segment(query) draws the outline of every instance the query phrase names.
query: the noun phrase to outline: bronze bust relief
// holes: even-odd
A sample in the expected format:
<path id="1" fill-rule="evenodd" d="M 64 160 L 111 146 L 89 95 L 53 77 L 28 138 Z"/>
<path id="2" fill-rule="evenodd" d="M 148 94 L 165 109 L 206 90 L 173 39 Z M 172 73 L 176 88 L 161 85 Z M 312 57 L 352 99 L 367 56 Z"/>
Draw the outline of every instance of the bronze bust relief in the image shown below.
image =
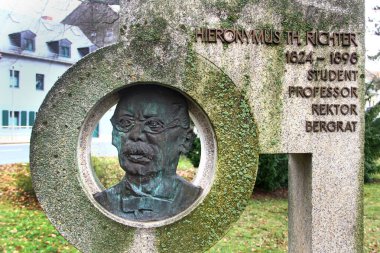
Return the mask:
<path id="1" fill-rule="evenodd" d="M 189 151 L 194 137 L 194 133 L 190 121 L 186 99 L 179 93 L 171 89 L 156 85 L 136 85 L 123 90 L 111 121 L 113 126 L 112 143 L 117 149 L 120 166 L 126 172 L 122 181 L 110 188 L 98 193 L 94 194 L 94 198 L 108 211 L 122 218 L 135 221 L 156 221 L 172 217 L 187 209 L 201 195 L 202 189 L 188 182 L 176 174 L 176 170 L 180 155 Z"/>

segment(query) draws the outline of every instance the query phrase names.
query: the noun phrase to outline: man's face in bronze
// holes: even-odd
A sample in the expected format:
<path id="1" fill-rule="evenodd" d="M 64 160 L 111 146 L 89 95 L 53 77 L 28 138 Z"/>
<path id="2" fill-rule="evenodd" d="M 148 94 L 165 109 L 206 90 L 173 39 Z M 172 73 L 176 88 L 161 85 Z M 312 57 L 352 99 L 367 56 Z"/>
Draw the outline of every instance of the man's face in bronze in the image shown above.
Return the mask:
<path id="1" fill-rule="evenodd" d="M 119 161 L 120 165 L 128 174 L 136 176 L 153 176 L 159 172 L 166 174 L 175 174 L 176 167 L 186 139 L 186 134 L 189 127 L 184 127 L 183 121 L 187 108 L 179 99 L 171 94 L 157 92 L 157 90 L 145 89 L 141 89 L 123 95 L 117 106 L 116 110 L 112 118 L 113 130 L 113 145 L 118 149 Z"/>

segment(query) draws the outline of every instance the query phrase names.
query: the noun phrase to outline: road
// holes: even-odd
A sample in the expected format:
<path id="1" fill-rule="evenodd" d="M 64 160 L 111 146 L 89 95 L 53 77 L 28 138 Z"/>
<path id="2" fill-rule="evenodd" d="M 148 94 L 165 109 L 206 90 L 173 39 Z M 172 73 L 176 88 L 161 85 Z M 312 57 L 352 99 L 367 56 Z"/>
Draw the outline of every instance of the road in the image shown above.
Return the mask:
<path id="1" fill-rule="evenodd" d="M 29 144 L 0 144 L 0 164 L 21 163 L 29 162 Z M 93 142 L 91 150 L 91 153 L 96 156 L 117 156 L 117 152 L 115 147 L 110 144 L 100 143 Z"/>
<path id="2" fill-rule="evenodd" d="M 29 144 L 2 144 L 4 145 L 0 145 L 0 164 L 18 163 L 29 162 Z"/>

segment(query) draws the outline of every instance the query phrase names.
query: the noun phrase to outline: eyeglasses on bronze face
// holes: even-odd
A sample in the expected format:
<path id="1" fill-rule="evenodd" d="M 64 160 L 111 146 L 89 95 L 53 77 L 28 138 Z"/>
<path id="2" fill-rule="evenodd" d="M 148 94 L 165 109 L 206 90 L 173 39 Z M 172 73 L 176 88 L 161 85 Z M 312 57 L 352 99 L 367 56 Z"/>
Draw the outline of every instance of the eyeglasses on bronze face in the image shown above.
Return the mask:
<path id="1" fill-rule="evenodd" d="M 127 133 L 131 131 L 136 125 L 140 125 L 141 129 L 142 127 L 142 132 L 146 133 L 155 134 L 163 133 L 169 129 L 174 128 L 180 126 L 179 123 L 179 119 L 174 120 L 168 124 L 163 123 L 159 118 L 154 118 L 154 117 L 146 119 L 147 120 L 141 120 L 125 116 L 117 119 L 113 117 L 111 118 L 111 122 L 114 127 L 115 127 L 117 131 Z"/>

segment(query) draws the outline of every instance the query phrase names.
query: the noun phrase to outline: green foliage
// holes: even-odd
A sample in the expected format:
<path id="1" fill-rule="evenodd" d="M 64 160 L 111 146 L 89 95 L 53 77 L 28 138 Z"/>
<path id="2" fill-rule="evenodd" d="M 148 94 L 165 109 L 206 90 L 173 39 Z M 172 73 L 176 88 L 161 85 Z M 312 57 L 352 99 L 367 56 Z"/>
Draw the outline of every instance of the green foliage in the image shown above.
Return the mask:
<path id="1" fill-rule="evenodd" d="M 96 157 L 91 157 L 92 166 L 94 170 L 97 177 L 102 185 L 106 188 L 108 188 L 120 182 L 124 176 L 126 174 L 119 165 L 118 158 L 116 157 Z M 177 172 L 183 177 L 191 181 L 195 174 L 195 169 L 193 166 L 191 161 L 185 156 L 181 155 L 179 161 L 177 168 L 178 170 Z"/>
<path id="2" fill-rule="evenodd" d="M 365 182 L 371 182 L 373 178 L 373 175 L 380 172 L 380 165 L 375 162 L 380 158 L 380 118 L 376 117 L 380 114 L 380 102 L 378 104 L 374 106 L 367 111 L 365 115 L 365 140 L 364 151 L 365 157 L 364 164 L 365 168 L 364 177 Z"/>
<path id="3" fill-rule="evenodd" d="M 365 113 L 365 143 L 364 147 L 365 161 L 364 163 L 365 167 L 365 172 L 364 179 L 367 183 L 372 181 L 374 175 L 380 172 L 380 165 L 376 162 L 380 157 L 380 118 L 376 117 L 380 114 L 380 102 Z M 272 191 L 283 187 L 287 187 L 288 179 L 288 160 L 287 155 L 261 155 L 259 161 L 259 168 L 255 186 L 268 191 Z"/>
<path id="4" fill-rule="evenodd" d="M 364 187 L 364 232 L 365 236 L 364 247 L 364 252 L 380 252 L 380 203 L 379 199 L 380 193 L 380 174 L 373 175 L 373 181 L 377 183 L 366 184 Z M 380 166 L 380 158 L 378 161 L 378 166 Z"/>
<path id="5" fill-rule="evenodd" d="M 184 171 L 194 170 L 194 166 L 189 158 L 183 155 L 181 155 L 177 166 L 177 170 Z"/>
<path id="6" fill-rule="evenodd" d="M 286 199 L 261 198 L 251 200 L 239 220 L 230 230 L 224 238 L 208 251 L 210 253 L 257 252 L 287 252 L 287 203 Z M 73 253 L 79 252 L 72 246 L 55 230 L 41 210 L 37 210 L 23 209 L 8 202 L 0 201 L 0 252 L 58 252 Z M 377 200 L 380 195 L 380 176 L 378 173 L 376 183 L 364 185 L 364 225 L 365 231 L 364 252 L 380 252 L 380 202 Z"/>
<path id="7" fill-rule="evenodd" d="M 201 147 L 200 138 L 198 137 L 196 137 L 192 145 L 192 147 L 190 151 L 187 155 L 187 156 L 190 160 L 193 165 L 193 166 L 197 168 L 199 166 L 201 153 Z"/>
<path id="8" fill-rule="evenodd" d="M 105 188 L 108 188 L 120 182 L 123 177 L 125 173 L 120 167 L 119 165 L 118 158 L 116 157 L 96 157 L 92 156 L 91 158 L 92 168 L 94 169 L 95 173 L 99 180 Z"/>
<path id="9" fill-rule="evenodd" d="M 184 155 L 181 155 L 177 166 L 177 174 L 190 182 L 194 179 L 196 173 L 196 169 L 193 165 L 189 158 Z"/>
<path id="10" fill-rule="evenodd" d="M 24 172 L 20 172 L 15 175 L 15 180 L 17 188 L 23 192 L 29 195 L 34 196 L 35 194 L 34 189 L 32 185 L 32 182 L 30 174 L 30 168 L 29 164 L 28 164 L 25 169 L 26 169 L 26 173 Z"/>
<path id="11" fill-rule="evenodd" d="M 0 251 L 3 252 L 39 252 L 43 253 L 52 252 L 63 252 L 67 253 L 72 252 L 77 252 L 56 230 L 50 223 L 43 212 L 40 210 L 31 210 L 14 205 L 8 202 L 0 202 Z"/>
<path id="12" fill-rule="evenodd" d="M 260 155 L 259 160 L 259 165 L 258 174 L 256 180 L 255 187 L 265 190 L 269 191 L 273 191 L 277 189 L 287 187 L 288 183 L 288 156 L 284 154 L 263 154 L 265 155 Z"/>
<path id="13" fill-rule="evenodd" d="M 255 186 L 268 191 L 273 191 L 277 189 L 287 187 L 288 181 L 288 156 L 284 154 L 278 154 L 274 155 L 260 155 L 259 161 L 259 165 L 258 174 L 256 180 Z M 200 160 L 201 148 L 200 139 L 197 137 L 194 141 L 191 151 L 187 155 L 194 167 L 198 167 Z"/>
<path id="14" fill-rule="evenodd" d="M 119 182 L 124 176 L 124 171 L 120 168 L 119 163 L 117 157 L 91 157 L 92 166 L 94 170 L 96 175 L 105 188 L 108 188 Z M 15 175 L 15 183 L 17 188 L 22 192 L 32 196 L 35 195 L 30 174 L 30 169 L 29 164 L 26 167 L 26 172 L 20 172 Z"/>

